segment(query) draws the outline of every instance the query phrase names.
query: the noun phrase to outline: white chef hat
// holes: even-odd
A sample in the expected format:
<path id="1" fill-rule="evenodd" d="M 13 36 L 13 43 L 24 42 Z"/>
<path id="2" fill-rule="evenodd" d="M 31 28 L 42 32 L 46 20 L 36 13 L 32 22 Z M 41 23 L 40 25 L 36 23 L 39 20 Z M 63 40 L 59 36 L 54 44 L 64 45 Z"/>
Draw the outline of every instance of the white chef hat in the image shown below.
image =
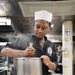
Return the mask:
<path id="1" fill-rule="evenodd" d="M 37 20 L 44 20 L 50 22 L 51 22 L 52 18 L 52 13 L 49 12 L 45 10 L 40 10 L 42 11 L 36 11 L 35 14 L 35 20 L 34 18 L 35 22 Z"/>

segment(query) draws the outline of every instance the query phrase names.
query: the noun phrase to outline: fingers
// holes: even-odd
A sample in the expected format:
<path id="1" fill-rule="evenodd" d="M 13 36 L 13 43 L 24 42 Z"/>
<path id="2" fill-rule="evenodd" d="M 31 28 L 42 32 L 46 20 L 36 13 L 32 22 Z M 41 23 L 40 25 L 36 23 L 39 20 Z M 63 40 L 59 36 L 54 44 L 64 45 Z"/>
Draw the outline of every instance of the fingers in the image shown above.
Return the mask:
<path id="1" fill-rule="evenodd" d="M 32 51 L 36 51 L 36 49 L 32 47 L 27 47 L 28 50 Z"/>
<path id="2" fill-rule="evenodd" d="M 44 64 L 47 65 L 49 64 L 50 60 L 48 56 L 44 55 L 42 55 L 41 58 Z"/>
<path id="3" fill-rule="evenodd" d="M 44 59 L 47 60 L 45 59 L 50 60 L 48 56 L 44 55 L 43 56 L 42 54 L 41 59 Z"/>
<path id="4" fill-rule="evenodd" d="M 48 56 L 44 55 L 43 56 L 42 54 L 41 59 L 48 59 Z"/>
<path id="5" fill-rule="evenodd" d="M 25 51 L 26 56 L 33 56 L 36 50 L 32 47 L 27 47 Z"/>

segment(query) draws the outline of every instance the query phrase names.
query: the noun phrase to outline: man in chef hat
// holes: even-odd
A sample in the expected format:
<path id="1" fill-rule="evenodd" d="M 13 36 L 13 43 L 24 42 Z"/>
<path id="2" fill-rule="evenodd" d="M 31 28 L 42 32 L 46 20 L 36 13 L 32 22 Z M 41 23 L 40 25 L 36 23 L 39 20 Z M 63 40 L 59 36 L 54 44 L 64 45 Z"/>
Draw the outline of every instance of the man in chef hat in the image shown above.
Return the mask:
<path id="1" fill-rule="evenodd" d="M 51 24 L 52 17 L 52 13 L 49 12 L 45 10 L 40 10 L 42 11 L 36 11 L 35 14 L 34 22 L 35 20 L 34 29 L 35 35 L 32 35 L 32 41 L 33 39 L 32 43 L 33 42 L 32 46 L 31 46 L 24 44 L 24 42 L 28 43 L 29 39 L 28 42 L 26 39 L 25 42 L 23 37 L 23 40 L 19 40 L 10 44 L 7 45 L 9 46 L 7 46 L 1 50 L 1 52 L 3 55 L 11 57 L 12 56 L 20 56 L 29 57 L 27 56 L 32 57 L 32 56 L 35 57 L 40 57 L 42 60 L 42 71 L 43 75 L 49 75 L 48 69 L 49 70 L 50 69 L 51 70 L 55 70 L 57 67 L 57 59 L 56 55 L 57 49 L 55 45 L 50 41 L 49 41 L 45 35 L 46 35 L 48 31 Z M 22 44 L 19 44 L 20 43 Z"/>
<path id="2" fill-rule="evenodd" d="M 37 46 L 40 51 L 38 52 L 37 48 L 35 54 L 37 51 L 38 54 L 41 58 L 43 62 L 43 67 L 42 65 L 43 69 L 43 75 L 49 75 L 48 69 L 55 70 L 57 67 L 57 56 L 56 58 L 57 49 L 55 45 L 50 41 L 49 41 L 45 35 L 46 35 L 50 28 L 52 19 L 52 13 L 45 10 L 40 10 L 42 11 L 37 11 L 35 12 L 35 16 L 34 20 L 35 20 L 34 30 L 36 37 L 36 42 L 38 37 L 39 39 L 38 43 L 41 44 Z M 42 52 L 43 53 L 40 52 L 41 50 Z"/>
<path id="3" fill-rule="evenodd" d="M 51 25 L 51 21 L 52 21 L 52 13 L 49 12 L 45 10 L 37 11 L 35 12 L 35 17 L 34 20 L 35 20 L 35 24 L 36 24 L 36 21 L 43 21 L 43 22 L 46 22 L 48 24 L 46 29 L 46 32 L 45 33 L 47 32 L 47 29 L 49 29 L 50 25 Z M 35 25 L 36 26 L 36 25 Z"/>

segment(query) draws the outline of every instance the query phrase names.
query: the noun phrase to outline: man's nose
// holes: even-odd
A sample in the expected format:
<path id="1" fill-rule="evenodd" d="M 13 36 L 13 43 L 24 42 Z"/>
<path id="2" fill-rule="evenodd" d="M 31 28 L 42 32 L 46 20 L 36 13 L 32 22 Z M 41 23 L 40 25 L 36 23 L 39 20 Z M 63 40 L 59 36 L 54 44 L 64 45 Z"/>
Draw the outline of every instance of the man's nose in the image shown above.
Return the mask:
<path id="1" fill-rule="evenodd" d="M 42 32 L 42 29 L 40 27 L 39 32 Z"/>

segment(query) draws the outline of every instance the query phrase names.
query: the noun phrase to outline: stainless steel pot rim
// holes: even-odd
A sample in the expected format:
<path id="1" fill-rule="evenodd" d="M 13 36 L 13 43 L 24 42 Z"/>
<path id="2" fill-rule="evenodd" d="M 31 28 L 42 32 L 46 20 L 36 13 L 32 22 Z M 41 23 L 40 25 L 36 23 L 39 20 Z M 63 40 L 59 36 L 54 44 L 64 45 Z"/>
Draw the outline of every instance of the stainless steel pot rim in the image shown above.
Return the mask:
<path id="1" fill-rule="evenodd" d="M 19 57 L 15 59 L 18 60 L 25 60 L 28 59 L 26 60 L 30 59 L 37 60 L 42 58 L 36 57 Z"/>

